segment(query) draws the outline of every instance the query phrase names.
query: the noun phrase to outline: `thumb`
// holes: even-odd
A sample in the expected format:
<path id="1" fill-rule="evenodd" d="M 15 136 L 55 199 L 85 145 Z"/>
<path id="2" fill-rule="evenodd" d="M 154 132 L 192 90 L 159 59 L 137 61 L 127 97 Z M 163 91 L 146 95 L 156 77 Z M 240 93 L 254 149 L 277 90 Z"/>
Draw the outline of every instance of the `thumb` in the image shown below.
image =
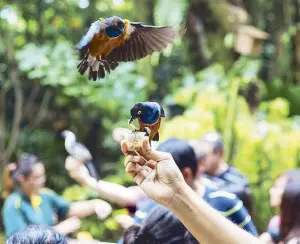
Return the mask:
<path id="1" fill-rule="evenodd" d="M 167 160 L 172 159 L 172 156 L 168 153 L 157 151 L 152 149 L 150 144 L 149 141 L 149 137 L 145 137 L 143 140 L 142 145 L 142 149 L 141 147 L 142 152 L 142 156 L 143 156 L 148 160 L 152 160 L 158 162 L 163 160 Z"/>

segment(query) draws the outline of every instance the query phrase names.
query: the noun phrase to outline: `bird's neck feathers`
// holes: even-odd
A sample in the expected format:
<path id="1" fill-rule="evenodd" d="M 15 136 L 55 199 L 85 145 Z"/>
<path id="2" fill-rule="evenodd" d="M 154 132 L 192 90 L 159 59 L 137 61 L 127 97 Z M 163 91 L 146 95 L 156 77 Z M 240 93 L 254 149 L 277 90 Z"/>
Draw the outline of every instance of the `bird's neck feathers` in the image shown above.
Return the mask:
<path id="1" fill-rule="evenodd" d="M 131 31 L 132 33 L 130 26 L 131 28 L 130 21 L 127 19 L 125 19 L 123 20 L 124 24 L 124 40 L 126 40 L 130 38 L 130 37 Z"/>
<path id="2" fill-rule="evenodd" d="M 68 146 L 69 146 L 76 141 L 76 138 L 73 136 L 67 136 L 65 139 L 65 145 Z"/>

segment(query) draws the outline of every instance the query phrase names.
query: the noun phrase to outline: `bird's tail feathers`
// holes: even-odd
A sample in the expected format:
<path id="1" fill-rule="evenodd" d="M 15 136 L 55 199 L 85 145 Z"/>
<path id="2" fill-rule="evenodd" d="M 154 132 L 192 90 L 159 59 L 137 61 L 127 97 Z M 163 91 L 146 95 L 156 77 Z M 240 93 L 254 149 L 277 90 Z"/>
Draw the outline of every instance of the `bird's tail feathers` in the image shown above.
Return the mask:
<path id="1" fill-rule="evenodd" d="M 154 136 L 152 140 L 155 141 L 159 141 L 159 132 L 157 132 Z"/>
<path id="2" fill-rule="evenodd" d="M 82 54 L 82 58 L 78 66 L 77 67 L 80 74 L 83 75 L 88 69 L 88 78 L 89 80 L 94 79 L 92 80 L 96 81 L 98 77 L 100 79 L 105 77 L 106 72 L 110 73 L 110 71 L 115 69 L 118 65 L 118 62 L 115 60 L 105 60 L 107 59 L 98 60 L 94 57 L 88 54 L 87 50 L 86 53 Z"/>
<path id="3" fill-rule="evenodd" d="M 97 180 L 101 179 L 100 178 L 99 173 L 98 173 L 96 168 L 93 162 L 91 161 L 87 161 L 89 162 L 85 162 L 87 163 L 85 164 L 91 176 Z"/>

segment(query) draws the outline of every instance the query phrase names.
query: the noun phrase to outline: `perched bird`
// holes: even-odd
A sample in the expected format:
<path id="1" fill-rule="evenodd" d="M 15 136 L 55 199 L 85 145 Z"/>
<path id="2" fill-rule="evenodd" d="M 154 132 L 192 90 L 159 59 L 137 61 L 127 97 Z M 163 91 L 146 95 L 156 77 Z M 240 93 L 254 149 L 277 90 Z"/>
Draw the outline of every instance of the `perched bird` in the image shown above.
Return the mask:
<path id="1" fill-rule="evenodd" d="M 97 178 L 95 179 L 99 180 L 99 174 L 98 174 L 92 161 L 92 156 L 90 152 L 87 148 L 87 147 L 80 143 L 76 142 L 76 137 L 74 133 L 68 130 L 64 130 L 62 133 L 63 138 L 64 136 L 65 142 L 65 148 L 68 153 L 72 156 L 81 161 L 84 162 L 90 173 L 92 177 Z"/>
<path id="2" fill-rule="evenodd" d="M 89 74 L 88 78 L 95 80 L 98 78 L 103 78 L 107 72 L 109 73 L 117 67 L 120 62 L 125 62 L 138 60 L 152 54 L 154 51 L 161 51 L 174 41 L 176 32 L 171 26 L 155 26 L 145 25 L 140 22 L 131 22 L 125 19 L 124 20 L 117 16 L 104 19 L 100 19 L 92 23 L 88 31 L 76 46 L 80 53 L 80 62 L 77 68 L 82 76 L 89 68 Z"/>
<path id="3" fill-rule="evenodd" d="M 132 123 L 134 119 L 138 119 L 139 125 L 139 131 L 142 132 L 146 131 L 147 132 L 146 128 L 150 129 L 149 137 L 149 139 L 150 143 L 152 139 L 154 141 L 159 141 L 159 133 L 158 131 L 160 127 L 161 119 L 163 117 L 165 117 L 165 113 L 162 107 L 156 102 L 137 102 L 132 108 L 130 112 L 131 116 L 129 120 L 129 124 L 131 124 Z"/>

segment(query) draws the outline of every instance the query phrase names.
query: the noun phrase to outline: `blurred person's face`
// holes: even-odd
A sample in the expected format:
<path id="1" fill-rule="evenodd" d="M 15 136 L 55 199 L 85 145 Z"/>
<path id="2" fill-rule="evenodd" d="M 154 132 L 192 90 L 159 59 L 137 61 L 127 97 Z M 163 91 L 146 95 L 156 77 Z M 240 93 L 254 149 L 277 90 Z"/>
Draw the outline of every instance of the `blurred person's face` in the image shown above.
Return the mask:
<path id="1" fill-rule="evenodd" d="M 274 185 L 270 188 L 269 194 L 270 192 L 270 203 L 271 207 L 275 208 L 279 208 L 282 202 L 282 198 L 285 188 L 287 181 L 286 177 L 282 176 L 281 176 L 275 181 Z"/>
<path id="2" fill-rule="evenodd" d="M 218 169 L 222 159 L 222 153 L 220 152 L 213 152 L 214 151 L 207 153 L 207 154 L 204 160 L 205 162 L 204 161 L 205 172 L 209 175 L 215 175 L 215 174 Z"/>
<path id="3" fill-rule="evenodd" d="M 198 160 L 198 166 L 196 174 L 196 178 L 199 179 L 204 172 L 206 171 L 207 167 L 206 162 L 207 164 L 206 157 L 207 156 L 204 157 L 200 160 Z"/>
<path id="4" fill-rule="evenodd" d="M 45 170 L 44 165 L 41 163 L 37 163 L 32 169 L 32 170 L 29 176 L 25 177 L 22 176 L 20 179 L 20 186 L 28 192 L 34 193 L 38 193 L 39 190 L 44 187 L 46 179 Z"/>

